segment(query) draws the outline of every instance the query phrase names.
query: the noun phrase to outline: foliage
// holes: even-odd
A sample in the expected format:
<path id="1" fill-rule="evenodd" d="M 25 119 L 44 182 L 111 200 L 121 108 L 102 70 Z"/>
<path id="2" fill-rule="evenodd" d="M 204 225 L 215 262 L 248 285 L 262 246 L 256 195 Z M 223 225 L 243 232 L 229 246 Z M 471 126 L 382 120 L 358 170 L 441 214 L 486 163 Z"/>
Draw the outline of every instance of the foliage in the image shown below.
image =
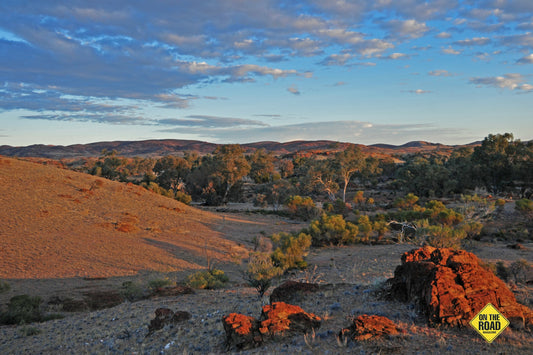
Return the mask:
<path id="1" fill-rule="evenodd" d="M 118 156 L 115 150 L 111 151 L 103 150 L 100 158 L 96 161 L 94 165 L 89 172 L 90 174 L 103 177 L 112 180 L 126 181 L 127 177 L 130 173 L 126 168 L 127 163 L 125 159 Z"/>
<path id="2" fill-rule="evenodd" d="M 330 214 L 339 214 L 343 216 L 343 217 L 347 217 L 348 215 L 351 211 L 351 205 L 344 202 L 340 199 L 336 199 L 333 203 L 327 202 L 329 203 L 324 203 L 323 208 L 324 211 Z"/>
<path id="3" fill-rule="evenodd" d="M 515 204 L 515 209 L 521 212 L 529 212 L 533 211 L 533 200 L 527 199 L 519 199 L 521 200 L 517 200 Z"/>
<path id="4" fill-rule="evenodd" d="M 466 233 L 463 229 L 454 228 L 444 225 L 431 225 L 426 227 L 417 229 L 417 232 L 425 236 L 428 244 L 434 247 L 439 247 L 454 248 L 456 249 L 461 247 L 461 241 L 466 237 Z"/>
<path id="5" fill-rule="evenodd" d="M 244 156 L 244 150 L 240 145 L 234 144 L 230 144 L 228 145 L 224 145 L 217 147 L 214 153 L 215 170 L 213 171 L 211 176 L 222 186 L 222 202 L 223 204 L 227 203 L 230 190 L 245 176 L 250 172 L 250 165 Z"/>
<path id="6" fill-rule="evenodd" d="M 266 201 L 273 206 L 276 212 L 282 204 L 283 205 L 286 201 L 286 196 L 291 196 L 291 194 L 294 190 L 294 188 L 290 182 L 286 180 L 277 180 L 268 184 L 266 188 L 265 195 Z"/>
<path id="7" fill-rule="evenodd" d="M 164 279 L 158 279 L 150 280 L 148 284 L 149 289 L 153 290 L 171 285 L 173 283 L 170 279 L 166 278 L 162 278 Z"/>
<path id="8" fill-rule="evenodd" d="M 156 182 L 163 188 L 176 192 L 184 189 L 184 181 L 192 166 L 191 162 L 184 158 L 172 156 L 167 156 L 159 159 L 155 164 L 153 170 L 157 174 Z"/>
<path id="9" fill-rule="evenodd" d="M 271 253 L 263 252 L 254 252 L 250 254 L 247 268 L 244 277 L 249 285 L 257 289 L 260 297 L 263 297 L 264 293 L 268 290 L 274 278 L 281 275 L 284 270 L 280 267 L 275 265 L 272 259 Z"/>
<path id="10" fill-rule="evenodd" d="M 222 270 L 214 269 L 208 270 L 199 271 L 195 273 L 188 276 L 186 281 L 186 285 L 193 288 L 198 289 L 214 289 L 223 288 L 229 280 L 229 279 Z"/>
<path id="11" fill-rule="evenodd" d="M 267 152 L 263 149 L 259 149 L 249 156 L 250 170 L 249 176 L 257 183 L 265 183 L 273 181 L 276 175 L 275 174 L 274 157 L 271 152 Z"/>
<path id="12" fill-rule="evenodd" d="M 312 222 L 308 228 L 303 230 L 303 232 L 310 235 L 313 246 L 337 245 L 354 243 L 357 239 L 359 231 L 358 227 L 352 223 L 346 222 L 342 215 L 334 215 L 322 214 L 320 218 Z"/>
<path id="13" fill-rule="evenodd" d="M 290 197 L 286 203 L 286 206 L 288 210 L 290 215 L 294 218 L 305 220 L 310 220 L 317 217 L 319 214 L 319 209 L 315 205 L 314 201 L 309 197 L 302 197 L 298 195 Z"/>
<path id="14" fill-rule="evenodd" d="M 148 190 L 166 197 L 173 198 L 175 197 L 174 193 L 170 190 L 168 190 L 160 186 L 155 182 L 145 182 L 141 183 L 141 186 Z"/>
<path id="15" fill-rule="evenodd" d="M 7 306 L 7 312 L 0 314 L 0 323 L 5 324 L 22 324 L 43 321 L 43 315 L 40 308 L 40 304 L 42 303 L 42 299 L 38 296 L 18 295 L 11 298 Z"/>
<path id="16" fill-rule="evenodd" d="M 335 172 L 338 174 L 339 178 L 343 185 L 342 198 L 342 202 L 346 202 L 346 191 L 349 183 L 352 177 L 355 173 L 359 172 L 364 169 L 365 165 L 365 156 L 362 152 L 360 148 L 354 145 L 350 145 L 347 149 L 341 151 L 336 154 L 332 166 Z"/>
<path id="17" fill-rule="evenodd" d="M 177 191 L 174 198 L 178 201 L 188 205 L 189 204 L 192 202 L 192 197 L 186 193 L 181 191 Z"/>
<path id="18" fill-rule="evenodd" d="M 357 226 L 361 235 L 362 236 L 361 241 L 366 242 L 368 242 L 373 230 L 373 227 L 371 222 L 368 216 L 364 215 L 358 218 Z"/>
<path id="19" fill-rule="evenodd" d="M 11 289 L 10 285 L 6 281 L 0 280 L 0 294 L 7 292 Z"/>
<path id="20" fill-rule="evenodd" d="M 21 336 L 25 337 L 28 336 L 32 336 L 40 334 L 42 332 L 39 328 L 31 326 L 27 326 L 25 325 L 21 327 L 19 331 L 20 331 Z"/>
<path id="21" fill-rule="evenodd" d="M 125 299 L 131 302 L 134 302 L 145 299 L 149 297 L 149 292 L 141 285 L 132 281 L 126 281 L 122 283 L 122 287 L 120 293 Z"/>
<path id="22" fill-rule="evenodd" d="M 526 283 L 527 281 L 527 276 L 530 271 L 532 267 L 526 260 L 522 259 L 521 259 L 512 263 L 509 267 L 509 273 L 513 276 L 515 283 Z"/>
<path id="23" fill-rule="evenodd" d="M 290 234 L 288 233 L 282 232 L 270 236 L 274 246 L 274 251 L 272 254 L 272 258 L 275 266 L 279 267 L 284 270 L 298 268 L 303 269 L 308 265 L 303 258 L 307 255 L 307 251 L 311 244 L 311 236 L 303 232 Z"/>

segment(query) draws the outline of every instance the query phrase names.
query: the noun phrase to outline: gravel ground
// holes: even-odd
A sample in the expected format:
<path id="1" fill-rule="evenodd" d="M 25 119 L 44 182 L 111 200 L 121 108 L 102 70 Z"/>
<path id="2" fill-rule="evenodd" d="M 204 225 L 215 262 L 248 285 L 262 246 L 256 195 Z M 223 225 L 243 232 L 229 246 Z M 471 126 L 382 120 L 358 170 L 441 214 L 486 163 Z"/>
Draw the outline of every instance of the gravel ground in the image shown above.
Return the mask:
<path id="1" fill-rule="evenodd" d="M 289 276 L 292 280 L 313 279 L 333 285 L 308 297 L 299 305 L 306 311 L 322 317 L 323 321 L 321 328 L 314 334 L 300 335 L 273 342 L 268 342 L 259 348 L 242 352 L 246 354 L 271 354 L 294 353 L 317 354 L 362 353 L 433 354 L 438 353 L 459 354 L 476 353 L 487 354 L 502 353 L 533 354 L 533 338 L 530 333 L 519 332 L 508 329 L 490 345 L 470 328 L 447 330 L 428 328 L 423 319 L 411 305 L 383 300 L 374 292 L 385 278 L 391 275 L 399 260 L 402 250 L 412 248 L 405 245 L 385 246 L 358 246 L 326 249 L 322 252 L 309 255 L 310 267 L 308 273 L 295 273 Z M 66 318 L 23 326 L 0 326 L 0 354 L 217 354 L 225 352 L 225 335 L 221 320 L 223 316 L 234 311 L 259 318 L 262 304 L 268 301 L 268 295 L 261 301 L 254 289 L 246 287 L 235 279 L 229 288 L 218 290 L 200 290 L 193 294 L 124 303 L 112 308 L 92 312 L 66 313 Z M 341 328 L 349 326 L 349 319 L 360 314 L 374 314 L 386 316 L 401 325 L 408 332 L 404 336 L 387 339 L 343 344 L 336 337 Z M 176 311 L 186 311 L 193 315 L 191 319 L 149 334 L 148 326 L 158 307 L 166 307 Z M 36 331 L 37 335 L 24 335 Z"/>

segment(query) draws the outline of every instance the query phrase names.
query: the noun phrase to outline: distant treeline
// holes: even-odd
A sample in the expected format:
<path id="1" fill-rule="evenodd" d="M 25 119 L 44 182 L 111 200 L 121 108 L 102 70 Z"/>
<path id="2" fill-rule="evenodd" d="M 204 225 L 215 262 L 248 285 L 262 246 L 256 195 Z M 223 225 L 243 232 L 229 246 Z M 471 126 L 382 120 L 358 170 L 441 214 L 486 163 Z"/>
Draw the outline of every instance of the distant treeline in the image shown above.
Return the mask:
<path id="1" fill-rule="evenodd" d="M 450 154 L 437 151 L 397 156 L 375 156 L 362 152 L 356 145 L 330 154 L 297 153 L 288 155 L 276 155 L 263 149 L 247 154 L 241 146 L 234 144 L 218 146 L 211 154 L 201 155 L 196 152 L 186 152 L 180 156 L 167 156 L 160 158 L 126 158 L 118 156 L 115 151 L 104 151 L 98 159 L 87 159 L 78 170 L 113 180 L 134 182 L 154 191 L 185 202 L 196 201 L 211 205 L 220 205 L 232 201 L 253 201 L 257 204 L 278 207 L 285 203 L 292 196 L 309 196 L 316 200 L 346 202 L 348 196 L 359 190 L 375 188 L 404 193 L 412 193 L 427 198 L 451 196 L 455 194 L 470 193 L 477 189 L 483 189 L 492 194 L 506 194 L 522 198 L 530 198 L 533 194 L 533 142 L 523 142 L 514 139 L 511 133 L 488 135 L 480 146 L 455 148 Z"/>

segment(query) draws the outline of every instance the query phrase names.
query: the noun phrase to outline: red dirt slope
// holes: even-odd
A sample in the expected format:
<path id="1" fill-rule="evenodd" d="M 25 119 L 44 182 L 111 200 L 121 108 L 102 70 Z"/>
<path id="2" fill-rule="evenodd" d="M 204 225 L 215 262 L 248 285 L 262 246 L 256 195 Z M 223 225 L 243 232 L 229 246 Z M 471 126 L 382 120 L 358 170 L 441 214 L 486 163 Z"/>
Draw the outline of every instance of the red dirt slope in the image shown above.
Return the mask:
<path id="1" fill-rule="evenodd" d="M 139 187 L 110 181 L 93 176 L 8 158 L 0 157 L 0 278 L 19 278 L 96 277 L 130 275 L 142 270 L 175 271 L 205 266 L 205 253 L 207 249 L 212 258 L 226 260 L 245 253 L 245 249 L 234 242 L 224 239 L 219 232 L 209 227 L 220 223 L 221 217 L 189 207 L 176 201 L 152 193 Z"/>

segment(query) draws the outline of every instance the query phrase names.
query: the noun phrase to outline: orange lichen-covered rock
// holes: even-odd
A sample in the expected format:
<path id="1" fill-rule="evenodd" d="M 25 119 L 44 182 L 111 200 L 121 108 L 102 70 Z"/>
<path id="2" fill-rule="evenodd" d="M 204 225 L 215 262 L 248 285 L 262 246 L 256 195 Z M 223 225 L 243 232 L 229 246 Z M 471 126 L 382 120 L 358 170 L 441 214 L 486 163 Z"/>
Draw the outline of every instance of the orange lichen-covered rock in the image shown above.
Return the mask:
<path id="1" fill-rule="evenodd" d="M 519 329 L 525 327 L 533 328 L 533 311 L 527 307 L 517 303 L 514 295 L 504 282 L 497 277 L 489 270 L 481 266 L 478 258 L 473 254 L 465 251 L 446 248 L 439 248 L 425 247 L 405 253 L 402 257 L 402 264 L 396 268 L 394 277 L 388 281 L 392 286 L 391 290 L 394 297 L 404 301 L 413 301 L 417 303 L 428 317 L 429 323 L 433 325 L 466 326 L 473 317 L 490 302 L 511 322 L 511 326 Z"/>
<path id="2" fill-rule="evenodd" d="M 287 304 L 283 302 L 275 302 L 269 305 L 265 305 L 262 310 L 260 329 L 259 329 L 262 334 L 267 334 L 273 336 L 280 335 L 284 335 L 288 333 L 306 333 L 319 328 L 321 324 L 321 318 L 311 313 L 308 313 L 298 306 Z"/>
<path id="3" fill-rule="evenodd" d="M 242 350 L 254 348 L 260 345 L 263 341 L 261 333 L 259 331 L 259 321 L 252 317 L 241 314 L 232 313 L 222 319 L 223 324 L 226 334 L 226 346 L 228 350 Z"/>
<path id="4" fill-rule="evenodd" d="M 366 340 L 372 338 L 387 336 L 396 336 L 405 333 L 405 331 L 388 318 L 382 316 L 372 315 L 367 315 L 366 314 L 354 318 L 352 325 L 348 328 L 342 329 L 339 335 L 341 339 L 347 338 L 353 340 Z"/>

